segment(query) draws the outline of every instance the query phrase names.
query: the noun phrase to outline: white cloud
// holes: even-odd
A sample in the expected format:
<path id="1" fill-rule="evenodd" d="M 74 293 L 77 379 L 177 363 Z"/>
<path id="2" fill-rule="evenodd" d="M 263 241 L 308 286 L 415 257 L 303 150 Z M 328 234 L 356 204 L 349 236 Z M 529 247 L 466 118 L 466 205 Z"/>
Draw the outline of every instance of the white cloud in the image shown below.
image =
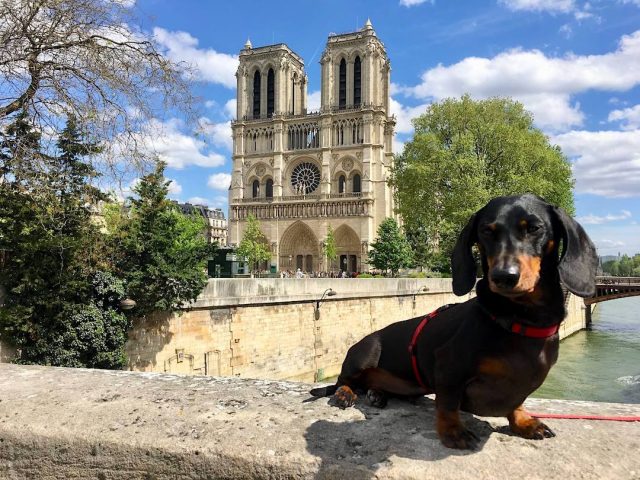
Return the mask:
<path id="1" fill-rule="evenodd" d="M 631 211 L 626 210 L 622 210 L 620 214 L 616 215 L 612 214 L 608 214 L 604 216 L 599 216 L 591 214 L 576 218 L 581 223 L 587 225 L 599 225 L 601 224 L 619 221 L 626 220 L 632 217 Z"/>
<path id="2" fill-rule="evenodd" d="M 320 110 L 321 104 L 321 91 L 317 90 L 307 95 L 307 111 L 311 112 Z"/>
<path id="3" fill-rule="evenodd" d="M 572 131 L 552 137 L 551 142 L 560 145 L 564 153 L 574 159 L 573 168 L 577 193 L 589 193 L 609 197 L 631 197 L 640 195 L 640 130 L 631 130 L 627 131 Z"/>
<path id="4" fill-rule="evenodd" d="M 426 2 L 428 2 L 432 4 L 434 3 L 434 0 L 400 0 L 399 4 L 406 7 L 410 7 L 422 4 Z"/>
<path id="5" fill-rule="evenodd" d="M 168 178 L 166 178 L 166 180 L 170 180 L 171 182 L 168 187 L 168 191 L 169 195 L 174 197 L 179 195 L 182 191 L 183 189 L 181 185 L 175 180 Z"/>
<path id="6" fill-rule="evenodd" d="M 142 149 L 150 153 L 155 154 L 171 168 L 182 169 L 190 165 L 194 165 L 202 167 L 217 167 L 225 164 L 225 157 L 215 152 L 209 152 L 207 144 L 193 135 L 182 132 L 183 124 L 179 119 L 171 119 L 165 122 L 154 119 L 147 124 L 144 134 L 138 135 L 138 140 Z"/>
<path id="7" fill-rule="evenodd" d="M 402 154 L 404 148 L 405 142 L 399 140 L 397 135 L 394 135 L 392 143 L 392 150 L 394 154 L 398 155 Z"/>
<path id="8" fill-rule="evenodd" d="M 231 123 L 231 121 L 228 121 L 219 123 L 215 123 L 205 117 L 199 119 L 199 128 L 216 147 L 222 147 L 231 152 L 233 145 Z"/>
<path id="9" fill-rule="evenodd" d="M 616 241 L 608 239 L 597 239 L 599 240 L 594 240 L 595 243 L 598 249 L 598 250 L 603 249 L 615 248 L 620 247 L 624 247 L 625 243 L 621 241 Z"/>
<path id="10" fill-rule="evenodd" d="M 637 6 L 640 7 L 640 0 L 621 0 L 619 1 L 623 4 L 632 4 Z"/>
<path id="11" fill-rule="evenodd" d="M 499 0 L 499 3 L 514 11 L 544 11 L 552 13 L 567 13 L 571 12 L 576 8 L 575 5 L 574 0 Z"/>
<path id="12" fill-rule="evenodd" d="M 237 99 L 234 98 L 227 101 L 224 106 L 224 112 L 227 117 L 232 119 L 236 118 L 237 110 Z"/>
<path id="13" fill-rule="evenodd" d="M 557 132 L 582 124 L 584 116 L 578 103 L 572 101 L 572 95 L 590 90 L 627 91 L 640 83 L 640 30 L 621 38 L 618 49 L 613 52 L 600 55 L 581 55 L 567 54 L 562 57 L 548 57 L 542 51 L 515 49 L 506 51 L 491 58 L 470 57 L 450 66 L 439 65 L 423 73 L 421 83 L 414 87 L 403 87 L 402 92 L 421 98 L 438 100 L 449 97 L 458 97 L 467 92 L 474 98 L 487 98 L 495 96 L 510 96 L 524 103 L 525 107 L 534 114 L 537 125 Z"/>
<path id="14" fill-rule="evenodd" d="M 408 134 L 413 132 L 414 130 L 411 120 L 426 112 L 425 111 L 429 104 L 423 104 L 413 107 L 406 107 L 392 97 L 390 100 L 390 113 L 396 115 L 396 126 L 395 131 L 399 134 Z"/>
<path id="15" fill-rule="evenodd" d="M 165 55 L 170 59 L 176 62 L 185 62 L 194 69 L 195 79 L 223 85 L 228 88 L 236 88 L 236 83 L 235 73 L 239 63 L 237 56 L 216 52 L 215 50 L 198 48 L 198 39 L 185 32 L 179 31 L 173 32 L 157 27 L 153 31 L 155 39 L 166 49 Z"/>
<path id="16" fill-rule="evenodd" d="M 217 174 L 210 175 L 208 179 L 207 186 L 215 190 L 228 190 L 231 182 L 231 175 L 226 173 L 215 173 Z"/>
<path id="17" fill-rule="evenodd" d="M 136 1 L 137 0 L 113 0 L 114 3 L 119 4 L 124 7 L 127 8 L 131 8 L 135 5 Z"/>
<path id="18" fill-rule="evenodd" d="M 560 27 L 559 31 L 564 37 L 568 39 L 569 38 L 573 35 L 573 31 L 571 26 L 569 24 L 565 24 Z"/>
<path id="19" fill-rule="evenodd" d="M 611 112 L 608 117 L 608 122 L 614 122 L 616 121 L 623 122 L 620 127 L 624 130 L 635 130 L 640 129 L 640 104 L 631 107 L 620 110 L 615 110 Z"/>
<path id="20" fill-rule="evenodd" d="M 210 208 L 221 208 L 226 209 L 228 201 L 227 196 L 217 196 L 212 199 L 196 196 L 195 196 L 188 199 L 186 203 L 190 203 L 194 205 L 202 205 L 206 206 Z"/>

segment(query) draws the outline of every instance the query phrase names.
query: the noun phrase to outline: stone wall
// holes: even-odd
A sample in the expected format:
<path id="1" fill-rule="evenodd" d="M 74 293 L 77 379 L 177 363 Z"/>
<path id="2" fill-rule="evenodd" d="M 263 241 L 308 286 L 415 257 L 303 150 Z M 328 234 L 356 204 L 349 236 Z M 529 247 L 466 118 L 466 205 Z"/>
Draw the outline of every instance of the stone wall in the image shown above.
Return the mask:
<path id="1" fill-rule="evenodd" d="M 444 304 L 465 301 L 469 296 L 457 297 L 451 292 L 451 279 L 213 279 L 191 309 L 174 315 L 160 316 L 134 325 L 127 348 L 131 370 L 285 380 L 318 381 L 338 374 L 347 349 L 364 336 L 391 323 L 427 313 Z M 572 296 L 569 301 L 569 314 L 561 330 L 561 336 L 566 336 L 586 326 L 582 299 Z M 316 321 L 314 313 L 316 302 L 327 288 L 333 288 L 338 295 L 325 298 L 320 307 L 320 316 Z M 425 288 L 426 292 L 416 293 Z"/>
<path id="2" fill-rule="evenodd" d="M 0 479 L 62 479 L 139 480 L 212 479 L 317 479 L 417 479 L 568 480 L 637 479 L 640 472 L 639 441 L 640 423 L 576 420 L 544 420 L 557 436 L 540 441 L 523 439 L 506 433 L 506 418 L 481 418 L 463 414 L 463 422 L 480 439 L 476 451 L 454 451 L 441 446 L 435 431 L 435 403 L 430 395 L 412 403 L 392 398 L 385 410 L 370 406 L 360 397 L 354 408 L 342 409 L 329 406 L 326 397 L 309 403 L 309 384 L 275 381 L 0 364 Z M 528 399 L 524 406 L 537 413 L 639 416 L 640 405 Z"/>

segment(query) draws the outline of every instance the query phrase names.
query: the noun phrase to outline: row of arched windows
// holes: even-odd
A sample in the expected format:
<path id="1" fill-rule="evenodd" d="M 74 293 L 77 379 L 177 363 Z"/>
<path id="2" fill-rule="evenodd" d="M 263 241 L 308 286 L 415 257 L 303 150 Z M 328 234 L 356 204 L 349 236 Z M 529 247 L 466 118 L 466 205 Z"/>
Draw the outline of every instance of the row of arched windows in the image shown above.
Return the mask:
<path id="1" fill-rule="evenodd" d="M 341 194 L 347 193 L 347 189 L 351 193 L 361 193 L 361 178 L 360 174 L 354 174 L 348 183 L 345 175 L 340 175 L 338 178 L 338 193 Z M 273 198 L 273 180 L 269 178 L 262 186 L 260 182 L 257 178 L 252 183 L 252 198 L 257 198 L 261 197 L 261 187 L 264 187 L 264 198 Z"/>
<path id="2" fill-rule="evenodd" d="M 339 72 L 338 105 L 339 109 L 344 109 L 348 106 L 346 105 L 347 97 L 347 68 L 345 59 L 343 58 L 340 63 L 339 68 Z M 354 61 L 354 72 L 353 95 L 353 106 L 358 107 L 361 103 L 361 74 L 362 70 L 360 57 L 358 55 Z"/>
<path id="3" fill-rule="evenodd" d="M 268 178 L 264 184 L 265 194 L 264 196 L 267 198 L 273 198 L 273 180 Z M 257 198 L 261 196 L 260 193 L 260 181 L 256 179 L 252 184 L 252 198 Z"/>
<path id="4" fill-rule="evenodd" d="M 358 174 L 356 174 L 351 178 L 350 193 L 361 193 L 361 176 Z M 347 193 L 347 179 L 345 175 L 340 175 L 338 179 L 338 193 L 341 194 Z"/>
<path id="5" fill-rule="evenodd" d="M 253 85 L 253 118 L 260 118 L 261 104 L 261 88 L 262 76 L 260 71 L 256 71 L 254 74 Z M 267 74 L 267 116 L 270 117 L 274 114 L 275 100 L 275 77 L 274 70 L 270 68 Z"/>

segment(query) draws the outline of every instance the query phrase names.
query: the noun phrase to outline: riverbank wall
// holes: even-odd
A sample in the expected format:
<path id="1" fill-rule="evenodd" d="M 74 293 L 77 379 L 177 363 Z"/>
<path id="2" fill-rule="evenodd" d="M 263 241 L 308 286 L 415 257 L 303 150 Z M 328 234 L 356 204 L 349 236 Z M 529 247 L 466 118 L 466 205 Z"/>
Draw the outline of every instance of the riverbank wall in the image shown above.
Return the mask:
<path id="1" fill-rule="evenodd" d="M 640 477 L 640 439 L 640 423 L 575 420 L 545 420 L 557 437 L 539 441 L 527 440 L 508 434 L 506 419 L 463 416 L 464 423 L 480 438 L 476 451 L 449 450 L 441 445 L 435 432 L 434 400 L 427 396 L 413 403 L 391 398 L 386 409 L 372 408 L 359 399 L 354 408 L 342 410 L 329 405 L 326 398 L 308 402 L 309 384 L 275 381 L 0 364 L 0 479 L 61 479 L 137 480 L 202 479 L 425 479 L 546 479 L 636 479 Z M 640 405 L 630 405 L 531 399 L 524 406 L 537 413 L 575 413 L 605 415 L 640 415 Z"/>
<path id="2" fill-rule="evenodd" d="M 212 279 L 191 308 L 171 315 L 160 315 L 136 323 L 130 335 L 127 350 L 130 370 L 313 382 L 337 375 L 348 348 L 366 335 L 394 322 L 426 314 L 444 304 L 467 301 L 474 294 L 458 297 L 452 293 L 451 279 Z M 570 295 L 567 302 L 568 314 L 559 333 L 565 337 L 587 326 L 583 299 Z M 328 289 L 335 291 L 336 296 L 326 296 L 318 303 Z"/>

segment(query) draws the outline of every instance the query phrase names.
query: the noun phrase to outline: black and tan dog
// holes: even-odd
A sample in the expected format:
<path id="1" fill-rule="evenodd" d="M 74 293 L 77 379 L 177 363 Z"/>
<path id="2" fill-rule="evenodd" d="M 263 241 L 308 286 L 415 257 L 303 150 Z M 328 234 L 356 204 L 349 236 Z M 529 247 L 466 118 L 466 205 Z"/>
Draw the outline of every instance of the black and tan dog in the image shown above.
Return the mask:
<path id="1" fill-rule="evenodd" d="M 343 409 L 354 404 L 357 390 L 366 391 L 368 402 L 375 406 L 384 407 L 388 395 L 415 396 L 436 392 L 437 433 L 445 447 L 466 449 L 473 448 L 478 438 L 461 423 L 460 410 L 483 416 L 507 416 L 512 432 L 525 438 L 538 439 L 555 436 L 548 427 L 526 413 L 522 406 L 525 399 L 542 384 L 558 355 L 558 327 L 566 315 L 562 283 L 577 296 L 586 297 L 594 294 L 597 260 L 595 248 L 582 227 L 564 212 L 533 195 L 497 197 L 472 216 L 459 237 L 452 256 L 453 290 L 456 295 L 465 295 L 475 286 L 477 268 L 471 248 L 477 244 L 481 259 L 483 275 L 476 288 L 477 297 L 465 302 L 445 307 L 429 315 L 395 323 L 369 335 L 349 349 L 336 385 L 311 390 L 313 396 L 334 396 L 335 403 Z"/>

